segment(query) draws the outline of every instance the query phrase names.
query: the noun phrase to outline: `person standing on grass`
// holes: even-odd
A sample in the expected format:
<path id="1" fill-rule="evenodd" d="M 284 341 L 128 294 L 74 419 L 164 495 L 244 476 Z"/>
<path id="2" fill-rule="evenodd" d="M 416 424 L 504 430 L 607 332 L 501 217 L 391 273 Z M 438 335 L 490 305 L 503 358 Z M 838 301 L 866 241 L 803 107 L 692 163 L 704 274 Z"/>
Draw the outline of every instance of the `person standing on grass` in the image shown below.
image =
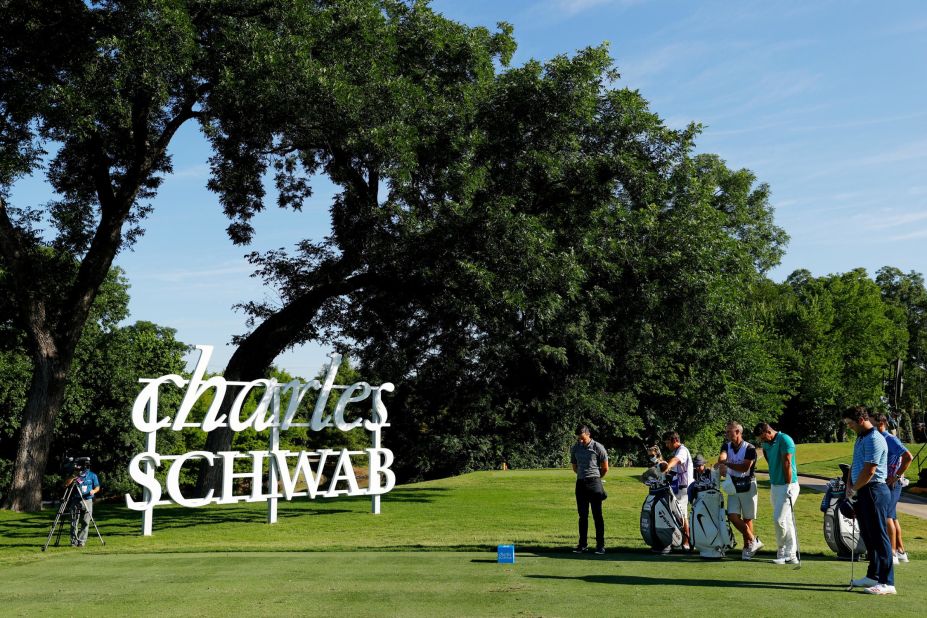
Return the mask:
<path id="1" fill-rule="evenodd" d="M 864 586 L 866 593 L 878 595 L 895 594 L 891 541 L 887 529 L 891 500 L 891 493 L 885 482 L 888 474 L 888 449 L 885 439 L 873 425 L 864 406 L 853 406 L 843 411 L 843 419 L 847 426 L 857 434 L 846 495 L 848 499 L 855 500 L 855 513 L 869 559 L 869 565 L 866 576 L 852 581 L 852 586 Z"/>
<path id="2" fill-rule="evenodd" d="M 93 498 L 100 490 L 100 484 L 97 475 L 89 469 L 89 458 L 79 458 L 79 464 L 75 466 L 74 473 L 64 483 L 64 487 L 73 487 L 69 502 L 68 508 L 71 514 L 70 525 L 70 543 L 72 547 L 85 547 L 92 519 L 93 507 Z"/>
<path id="3" fill-rule="evenodd" d="M 913 457 L 910 452 L 897 437 L 888 432 L 888 419 L 885 414 L 881 414 L 876 417 L 877 428 L 886 441 L 888 453 L 887 474 L 886 484 L 891 492 L 891 501 L 889 511 L 889 517 L 886 521 L 893 552 L 893 563 L 909 562 L 903 543 L 900 525 L 897 520 L 897 505 L 900 499 L 903 486 L 901 480 L 912 461 Z"/>
<path id="4" fill-rule="evenodd" d="M 794 524 L 793 508 L 800 492 L 798 481 L 795 443 L 787 434 L 773 429 L 767 422 L 761 422 L 754 428 L 754 434 L 761 444 L 769 468 L 770 494 L 773 511 L 773 521 L 777 544 L 777 557 L 772 561 L 776 564 L 799 564 L 797 533 Z"/>
<path id="5" fill-rule="evenodd" d="M 681 442 L 679 434 L 674 431 L 668 431 L 663 434 L 664 444 L 672 453 L 669 459 L 664 463 L 660 464 L 662 471 L 672 470 L 677 473 L 671 485 L 675 495 L 682 519 L 683 537 L 683 550 L 689 551 L 690 547 L 690 534 L 687 509 L 689 500 L 688 495 L 688 487 L 693 482 L 694 470 L 693 461 L 689 450 Z"/>
<path id="6" fill-rule="evenodd" d="M 592 439 L 589 428 L 583 424 L 576 432 L 577 442 L 571 447 L 570 458 L 573 470 L 576 474 L 575 495 L 578 513 L 579 541 L 573 553 L 582 553 L 588 551 L 588 515 L 591 507 L 595 528 L 596 542 L 595 553 L 601 555 L 605 553 L 604 538 L 604 520 L 602 512 L 602 502 L 607 497 L 601 480 L 608 471 L 608 454 L 603 446 Z"/>
<path id="7" fill-rule="evenodd" d="M 763 545 L 754 532 L 753 522 L 756 516 L 758 503 L 755 470 L 757 455 L 756 448 L 743 439 L 743 426 L 736 422 L 730 422 L 726 429 L 728 441 L 722 446 L 717 465 L 721 476 L 730 475 L 735 486 L 736 493 L 728 496 L 727 512 L 729 521 L 743 535 L 744 545 L 742 560 L 750 560 Z"/>

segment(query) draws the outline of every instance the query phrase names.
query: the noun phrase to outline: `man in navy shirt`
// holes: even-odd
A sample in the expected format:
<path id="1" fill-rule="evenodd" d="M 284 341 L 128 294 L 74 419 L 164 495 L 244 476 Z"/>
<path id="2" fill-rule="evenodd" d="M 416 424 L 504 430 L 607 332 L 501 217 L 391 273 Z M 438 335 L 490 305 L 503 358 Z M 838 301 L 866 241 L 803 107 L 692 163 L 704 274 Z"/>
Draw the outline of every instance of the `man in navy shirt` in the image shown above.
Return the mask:
<path id="1" fill-rule="evenodd" d="M 897 520 L 897 506 L 904 485 L 902 480 L 913 459 L 911 453 L 897 437 L 888 432 L 888 417 L 884 414 L 880 414 L 875 418 L 877 428 L 886 441 L 888 452 L 888 475 L 885 483 L 889 488 L 892 498 L 887 523 L 888 531 L 894 554 L 893 563 L 910 562 L 903 544 L 901 527 Z"/>
<path id="2" fill-rule="evenodd" d="M 66 481 L 64 486 L 74 486 L 71 496 L 69 507 L 71 514 L 70 536 L 72 547 L 83 547 L 87 539 L 92 518 L 93 502 L 94 495 L 99 492 L 100 486 L 98 476 L 88 468 L 77 470 L 77 474 Z"/>
<path id="3" fill-rule="evenodd" d="M 870 421 L 866 407 L 854 406 L 843 411 L 843 419 L 847 426 L 857 434 L 846 496 L 851 499 L 856 496 L 855 512 L 869 559 L 869 565 L 866 576 L 852 581 L 851 585 L 865 587 L 865 592 L 877 595 L 895 594 L 892 550 L 886 522 L 889 516 L 891 501 L 891 492 L 886 485 L 888 452 L 886 440 Z"/>

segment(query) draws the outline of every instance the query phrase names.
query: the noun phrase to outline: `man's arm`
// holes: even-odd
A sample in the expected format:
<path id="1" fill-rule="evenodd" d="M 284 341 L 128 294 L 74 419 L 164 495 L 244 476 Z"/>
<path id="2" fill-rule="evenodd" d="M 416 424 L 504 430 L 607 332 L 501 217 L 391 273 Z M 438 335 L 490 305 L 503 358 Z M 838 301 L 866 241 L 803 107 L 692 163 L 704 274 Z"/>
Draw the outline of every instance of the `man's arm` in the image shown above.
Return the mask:
<path id="1" fill-rule="evenodd" d="M 866 462 L 851 489 L 854 494 L 863 488 L 873 477 L 879 464 Z"/>
<path id="2" fill-rule="evenodd" d="M 608 461 L 604 460 L 599 467 L 600 475 L 602 477 L 604 477 L 607 473 L 609 469 Z"/>
<path id="3" fill-rule="evenodd" d="M 749 472 L 755 463 L 756 459 L 754 458 L 745 458 L 742 462 L 738 463 L 733 463 L 727 464 L 728 467 L 736 471 L 743 473 Z M 754 455 L 757 453 L 754 449 Z M 725 457 L 726 459 L 726 452 Z"/>
<path id="4" fill-rule="evenodd" d="M 727 452 L 726 448 L 722 447 L 722 450 L 720 451 L 717 463 L 712 467 L 718 469 L 721 476 L 726 476 L 727 472 L 727 467 L 726 463 L 728 459 Z"/>
<path id="5" fill-rule="evenodd" d="M 783 469 L 785 474 L 784 478 L 787 479 L 787 484 L 791 483 L 792 475 L 792 467 L 793 453 L 784 453 L 782 457 L 782 461 Z"/>
<path id="6" fill-rule="evenodd" d="M 891 488 L 896 481 L 903 477 L 906 471 L 910 465 L 913 459 L 913 457 L 909 451 L 905 450 L 901 457 L 900 463 L 895 475 L 887 479 L 887 483 Z"/>
<path id="7" fill-rule="evenodd" d="M 577 473 L 578 471 L 578 465 L 575 463 L 572 464 L 572 469 L 574 473 Z"/>
<path id="8" fill-rule="evenodd" d="M 674 467 L 680 462 L 679 458 L 674 456 L 667 461 L 660 464 L 661 471 L 665 471 Z"/>

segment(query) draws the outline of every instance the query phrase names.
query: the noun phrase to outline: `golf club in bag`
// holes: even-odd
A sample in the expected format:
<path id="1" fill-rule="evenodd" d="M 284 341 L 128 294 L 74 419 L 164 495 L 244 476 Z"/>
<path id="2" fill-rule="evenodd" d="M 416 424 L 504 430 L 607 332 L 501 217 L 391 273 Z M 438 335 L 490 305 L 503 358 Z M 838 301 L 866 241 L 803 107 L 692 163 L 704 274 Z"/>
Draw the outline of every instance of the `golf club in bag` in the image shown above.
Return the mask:
<path id="1" fill-rule="evenodd" d="M 730 548 L 737 546 L 727 519 L 724 497 L 719 490 L 719 474 L 717 470 L 712 470 L 712 474 L 701 479 L 695 483 L 690 520 L 690 526 L 693 548 L 698 551 L 701 558 L 708 559 L 722 559 Z"/>
<path id="2" fill-rule="evenodd" d="M 671 487 L 671 480 L 674 473 L 669 473 L 659 478 L 648 479 L 645 483 L 649 488 L 648 495 L 642 506 L 640 518 L 640 529 L 643 540 L 656 552 L 664 552 L 674 547 L 681 547 L 683 542 L 682 515 Z"/>
<path id="3" fill-rule="evenodd" d="M 828 547 L 836 553 L 838 558 L 856 560 L 862 559 L 866 553 L 861 534 L 856 533 L 855 516 L 847 516 L 853 509 L 841 508 L 841 503 L 845 501 L 847 479 L 850 467 L 846 464 L 840 464 L 842 476 L 830 480 L 820 507 L 823 514 L 823 533 Z"/>

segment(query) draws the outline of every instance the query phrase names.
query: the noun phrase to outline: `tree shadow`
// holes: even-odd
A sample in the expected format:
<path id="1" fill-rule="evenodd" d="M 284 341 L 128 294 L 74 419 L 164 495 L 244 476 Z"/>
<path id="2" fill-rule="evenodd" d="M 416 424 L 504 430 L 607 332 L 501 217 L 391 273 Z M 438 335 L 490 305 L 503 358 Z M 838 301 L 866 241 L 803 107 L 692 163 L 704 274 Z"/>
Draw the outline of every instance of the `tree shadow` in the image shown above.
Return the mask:
<path id="1" fill-rule="evenodd" d="M 548 575 L 529 574 L 524 576 L 533 579 L 582 581 L 588 583 L 637 586 L 663 586 L 670 585 L 715 588 L 719 586 L 719 581 L 712 579 L 683 579 L 675 577 L 649 577 L 637 575 L 596 575 L 574 576 Z M 723 585 L 727 587 L 749 589 L 774 590 L 803 590 L 819 592 L 826 591 L 842 593 L 847 588 L 845 584 L 790 583 L 774 582 L 724 580 Z"/>
<path id="2" fill-rule="evenodd" d="M 418 503 L 427 503 L 434 502 L 438 496 L 436 494 L 449 491 L 449 488 L 399 488 L 391 491 L 383 496 L 384 503 L 389 502 Z"/>

